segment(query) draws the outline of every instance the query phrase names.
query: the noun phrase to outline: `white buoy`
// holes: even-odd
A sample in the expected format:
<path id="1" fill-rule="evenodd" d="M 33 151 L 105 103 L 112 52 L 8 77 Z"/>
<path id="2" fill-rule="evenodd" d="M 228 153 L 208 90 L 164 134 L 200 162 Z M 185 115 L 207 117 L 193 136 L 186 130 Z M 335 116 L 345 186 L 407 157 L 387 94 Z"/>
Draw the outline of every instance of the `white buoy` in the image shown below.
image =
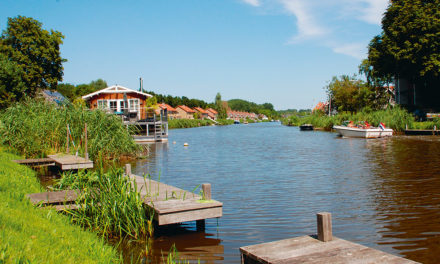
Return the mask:
<path id="1" fill-rule="evenodd" d="M 176 144 L 176 141 L 173 141 L 173 144 Z"/>
<path id="2" fill-rule="evenodd" d="M 184 146 L 188 146 L 189 144 L 185 142 L 184 145 Z"/>

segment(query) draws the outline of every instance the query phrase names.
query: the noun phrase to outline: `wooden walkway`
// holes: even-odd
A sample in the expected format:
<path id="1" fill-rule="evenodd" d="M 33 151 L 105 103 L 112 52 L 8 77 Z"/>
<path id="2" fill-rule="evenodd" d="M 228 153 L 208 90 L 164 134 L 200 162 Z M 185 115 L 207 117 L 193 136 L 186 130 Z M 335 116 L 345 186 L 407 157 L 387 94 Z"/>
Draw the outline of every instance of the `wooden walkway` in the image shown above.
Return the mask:
<path id="1" fill-rule="evenodd" d="M 440 135 L 440 130 L 424 130 L 410 129 L 406 129 L 404 133 L 406 134 L 404 135 Z"/>
<path id="2" fill-rule="evenodd" d="M 341 239 L 332 236 L 331 225 L 331 214 L 327 213 L 320 213 L 318 216 L 318 235 L 315 237 L 309 236 L 305 236 L 261 244 L 243 247 L 240 248 L 242 264 L 252 264 L 261 263 L 268 264 L 307 263 L 396 263 L 418 263 L 413 261 L 399 257 L 374 249 Z"/>
<path id="3" fill-rule="evenodd" d="M 48 158 L 35 159 L 15 160 L 13 161 L 17 163 L 34 167 L 43 166 L 56 166 L 63 170 L 82 169 L 86 169 L 93 168 L 93 161 L 82 157 L 72 155 L 64 154 L 58 154 L 54 155 L 49 155 Z"/>
<path id="4" fill-rule="evenodd" d="M 198 227 L 203 228 L 205 219 L 212 218 L 217 218 L 222 216 L 222 203 L 211 199 L 211 188 L 210 184 L 203 184 L 202 188 L 204 192 L 204 200 L 200 195 L 189 192 L 176 187 L 138 176 L 131 173 L 131 167 L 128 163 L 126 166 L 126 174 L 136 182 L 139 193 L 147 206 L 153 209 L 155 213 L 154 217 L 159 225 L 165 225 L 193 221 L 197 221 Z M 66 191 L 60 191 L 40 193 L 28 194 L 29 198 L 33 204 L 45 206 L 53 206 L 58 212 L 67 209 L 78 209 L 74 203 L 80 193 L 80 190 L 68 190 Z"/>

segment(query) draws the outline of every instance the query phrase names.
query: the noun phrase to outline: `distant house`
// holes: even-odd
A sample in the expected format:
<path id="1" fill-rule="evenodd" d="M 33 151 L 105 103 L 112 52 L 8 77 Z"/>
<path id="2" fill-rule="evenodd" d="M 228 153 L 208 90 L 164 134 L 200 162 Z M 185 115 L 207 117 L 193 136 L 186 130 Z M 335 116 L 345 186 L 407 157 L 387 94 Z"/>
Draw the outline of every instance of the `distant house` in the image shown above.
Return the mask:
<path id="1" fill-rule="evenodd" d="M 194 119 L 194 115 L 195 111 L 192 109 L 184 105 L 180 105 L 176 107 L 176 111 L 178 112 L 177 117 L 180 119 Z"/>
<path id="2" fill-rule="evenodd" d="M 152 97 L 152 95 L 124 87 L 123 86 L 115 85 L 103 89 L 86 95 L 82 97 L 89 105 L 91 109 L 101 109 L 112 113 L 119 114 L 128 113 L 131 119 L 146 119 L 145 102 L 147 98 Z"/>
<path id="3" fill-rule="evenodd" d="M 209 118 L 213 120 L 217 120 L 218 116 L 218 112 L 215 110 L 211 108 L 208 108 L 206 111 L 208 115 L 208 119 Z"/>
<path id="4" fill-rule="evenodd" d="M 194 110 L 200 114 L 200 118 L 202 119 L 206 119 L 208 118 L 208 114 L 207 111 L 199 107 L 195 107 Z"/>
<path id="5" fill-rule="evenodd" d="M 167 110 L 168 117 L 171 119 L 177 119 L 179 114 L 177 110 L 169 105 L 164 103 L 157 104 L 161 110 Z"/>

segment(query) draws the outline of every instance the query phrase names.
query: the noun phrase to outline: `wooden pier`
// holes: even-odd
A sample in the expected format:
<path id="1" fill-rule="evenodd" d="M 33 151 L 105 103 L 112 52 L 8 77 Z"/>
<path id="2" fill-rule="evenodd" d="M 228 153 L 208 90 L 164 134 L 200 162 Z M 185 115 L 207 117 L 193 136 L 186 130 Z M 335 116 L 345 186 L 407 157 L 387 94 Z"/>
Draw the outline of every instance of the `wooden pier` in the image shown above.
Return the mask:
<path id="1" fill-rule="evenodd" d="M 85 169 L 93 168 L 93 161 L 82 157 L 72 155 L 64 154 L 58 154 L 54 155 L 49 155 L 48 158 L 17 160 L 13 161 L 20 164 L 27 165 L 32 167 L 47 166 L 57 166 L 62 170 Z"/>
<path id="2" fill-rule="evenodd" d="M 212 218 L 217 218 L 222 216 L 222 203 L 211 199 L 211 184 L 202 184 L 203 196 L 186 191 L 179 188 L 135 175 L 131 173 L 131 167 L 128 163 L 126 166 L 126 174 L 137 183 L 137 189 L 140 193 L 145 205 L 153 209 L 155 213 L 154 217 L 158 225 L 165 225 L 193 221 L 197 221 L 197 227 L 203 229 L 205 219 Z M 29 194 L 27 195 L 33 204 L 44 206 L 52 206 L 58 211 L 62 211 L 68 209 L 77 209 L 78 206 L 74 203 L 80 193 L 80 190 L 68 190 L 66 191 L 60 191 Z"/>
<path id="3" fill-rule="evenodd" d="M 406 129 L 404 133 L 406 134 L 404 135 L 440 135 L 440 130 L 422 130 L 410 129 Z"/>
<path id="4" fill-rule="evenodd" d="M 409 263 L 418 263 L 413 261 L 396 256 L 374 249 L 334 237 L 332 234 L 331 213 L 317 213 L 318 236 L 305 236 L 250 246 L 240 248 L 242 264 L 255 264 L 259 263 L 270 264 L 303 263 Z"/>

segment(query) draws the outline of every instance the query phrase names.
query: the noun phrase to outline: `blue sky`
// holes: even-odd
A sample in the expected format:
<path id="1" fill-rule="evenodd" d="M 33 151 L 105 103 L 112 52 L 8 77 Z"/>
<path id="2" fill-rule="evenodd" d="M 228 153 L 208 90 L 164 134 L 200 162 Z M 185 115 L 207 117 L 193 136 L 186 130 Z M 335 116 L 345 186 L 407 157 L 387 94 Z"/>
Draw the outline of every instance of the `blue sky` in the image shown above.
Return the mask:
<path id="1" fill-rule="evenodd" d="M 219 91 L 224 99 L 241 98 L 259 103 L 270 102 L 278 109 L 297 108 L 309 108 L 326 97 L 324 88 L 332 76 L 357 73 L 361 60 L 366 57 L 367 46 L 372 37 L 381 32 L 380 20 L 388 4 L 387 0 L 168 0 L 121 1 L 111 0 L 84 1 L 80 0 L 1 0 L 0 5 L 0 29 L 5 30 L 8 18 L 20 15 L 33 17 L 43 23 L 43 28 L 58 30 L 65 35 L 64 43 L 61 47 L 62 56 L 68 60 L 64 65 L 64 82 L 76 84 L 85 83 L 101 78 L 107 81 L 109 85 L 118 84 L 135 89 L 139 89 L 139 77 L 144 78 L 144 88 L 159 93 L 197 98 L 212 102 Z"/>

